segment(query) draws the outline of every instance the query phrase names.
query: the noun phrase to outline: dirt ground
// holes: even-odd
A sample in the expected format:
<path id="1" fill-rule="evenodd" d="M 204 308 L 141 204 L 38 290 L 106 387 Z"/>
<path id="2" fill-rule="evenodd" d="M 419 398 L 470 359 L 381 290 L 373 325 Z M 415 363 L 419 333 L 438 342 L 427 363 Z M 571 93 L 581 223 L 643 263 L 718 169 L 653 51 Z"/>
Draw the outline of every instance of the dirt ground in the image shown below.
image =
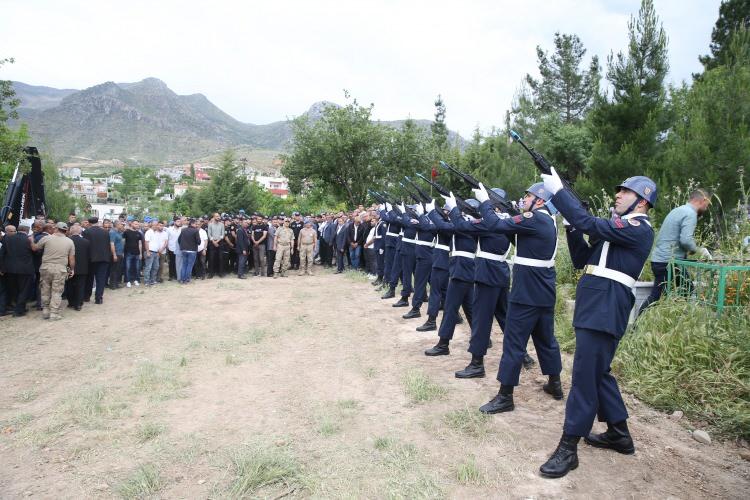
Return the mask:
<path id="1" fill-rule="evenodd" d="M 561 480 L 541 479 L 538 469 L 555 447 L 561 431 L 565 403 L 553 401 L 541 391 L 542 378 L 537 368 L 523 373 L 513 413 L 484 417 L 476 409 L 498 391 L 494 375 L 501 352 L 502 337 L 493 333 L 494 345 L 487 358 L 489 378 L 466 381 L 454 378 L 453 372 L 467 364 L 468 327 L 459 325 L 450 357 L 426 358 L 421 352 L 435 342 L 436 334 L 413 331 L 422 320 L 403 321 L 390 300 L 382 301 L 363 277 L 347 273 L 342 276 L 318 271 L 315 277 L 213 279 L 182 286 L 173 283 L 105 292 L 103 306 L 87 304 L 80 313 L 64 308 L 62 321 L 47 323 L 36 310 L 26 318 L 0 318 L 0 382 L 0 498 L 140 498 L 311 497 L 322 498 L 746 498 L 750 485 L 750 466 L 733 443 L 700 444 L 690 437 L 690 422 L 673 420 L 626 395 L 637 452 L 631 457 L 580 445 L 580 467 Z M 572 357 L 565 355 L 563 378 L 568 388 Z"/>

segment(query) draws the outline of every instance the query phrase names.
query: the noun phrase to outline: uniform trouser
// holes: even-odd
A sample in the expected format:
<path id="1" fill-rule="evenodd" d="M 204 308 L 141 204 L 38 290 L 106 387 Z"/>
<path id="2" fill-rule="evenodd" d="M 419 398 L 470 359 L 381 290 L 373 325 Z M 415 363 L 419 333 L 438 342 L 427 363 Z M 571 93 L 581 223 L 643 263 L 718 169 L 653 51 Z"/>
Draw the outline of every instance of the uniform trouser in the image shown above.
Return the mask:
<path id="1" fill-rule="evenodd" d="M 412 300 L 412 307 L 419 309 L 427 298 L 426 291 L 427 283 L 429 282 L 432 264 L 432 258 L 416 258 L 416 262 L 414 276 L 414 294 Z"/>
<path id="2" fill-rule="evenodd" d="M 389 283 L 391 282 L 391 278 L 393 266 L 394 262 L 395 262 L 396 248 L 391 246 L 384 246 L 383 265 L 383 272 L 384 280 Z"/>
<path id="3" fill-rule="evenodd" d="M 313 266 L 314 252 L 314 244 L 299 244 L 300 265 L 299 270 L 302 271 L 312 273 Z"/>
<path id="4" fill-rule="evenodd" d="M 529 338 L 530 335 L 534 343 L 539 360 L 541 370 L 544 375 L 559 375 L 561 371 L 561 357 L 558 343 L 554 335 L 554 306 L 545 307 L 533 306 L 510 302 L 506 318 L 506 328 L 504 332 L 503 351 L 497 376 L 502 385 L 515 386 L 519 384 L 519 377 Z"/>
<path id="5" fill-rule="evenodd" d="M 109 275 L 110 267 L 110 262 L 91 262 L 89 265 L 89 274 L 88 272 L 84 295 L 86 299 L 90 299 L 92 293 L 92 289 L 94 285 L 96 286 L 95 299 L 98 300 L 103 298 L 104 289 L 106 286 Z"/>
<path id="6" fill-rule="evenodd" d="M 493 315 L 504 332 L 508 305 L 508 287 L 492 286 L 477 282 L 475 286 L 475 294 L 472 308 L 473 318 L 470 341 L 468 351 L 473 354 L 479 356 L 486 355 L 489 343 L 492 326 Z"/>
<path id="7" fill-rule="evenodd" d="M 266 251 L 265 244 L 255 246 L 254 244 L 252 248 L 254 266 L 255 270 L 255 275 L 264 277 L 267 275 L 266 256 Z"/>
<path id="8" fill-rule="evenodd" d="M 377 255 L 376 259 L 377 265 L 377 278 L 382 281 L 384 276 L 385 248 L 376 248 Z"/>
<path id="9" fill-rule="evenodd" d="M 446 297 L 449 280 L 449 272 L 447 269 L 443 269 L 432 267 L 430 275 L 430 289 L 427 312 L 429 317 L 436 317 Z"/>
<path id="10" fill-rule="evenodd" d="M 8 293 L 8 300 L 15 299 L 15 307 L 14 311 L 17 315 L 26 311 L 26 302 L 33 297 L 35 293 L 33 287 L 35 279 L 33 274 L 26 274 L 6 273 L 4 279 Z"/>
<path id="11" fill-rule="evenodd" d="M 110 288 L 114 288 L 121 285 L 124 266 L 124 255 L 117 255 L 117 262 L 112 262 L 110 271 L 109 284 Z"/>
<path id="12" fill-rule="evenodd" d="M 238 262 L 237 271 L 238 278 L 244 276 L 245 272 L 246 272 L 248 256 L 245 254 L 241 253 L 237 255 Z"/>
<path id="13" fill-rule="evenodd" d="M 605 332 L 580 328 L 576 328 L 576 348 L 574 358 L 572 377 L 572 385 L 567 399 L 564 426 L 564 433 L 576 436 L 587 436 L 591 430 L 595 415 L 602 422 L 618 423 L 627 419 L 628 415 L 616 381 L 609 369 L 620 340 Z"/>
<path id="14" fill-rule="evenodd" d="M 87 274 L 74 274 L 74 276 L 65 282 L 65 293 L 67 298 L 68 304 L 77 307 L 81 307 L 83 304 L 84 291 L 87 278 Z"/>
<path id="15" fill-rule="evenodd" d="M 63 291 L 67 274 L 67 270 L 52 270 L 42 269 L 40 272 L 42 303 L 43 308 L 47 310 L 52 314 L 59 315 L 61 302 L 61 295 Z M 91 264 L 109 264 L 108 263 L 93 263 Z M 99 293 L 98 287 L 96 292 Z"/>
<path id="16" fill-rule="evenodd" d="M 401 280 L 403 285 L 402 266 L 402 260 L 400 252 L 398 248 L 394 248 L 394 255 L 391 270 L 389 277 L 389 283 L 391 288 L 395 289 L 398 284 L 399 280 Z"/>
<path id="17" fill-rule="evenodd" d="M 207 244 L 207 249 L 208 271 L 209 276 L 213 276 L 215 274 L 223 275 L 225 271 L 221 261 L 221 245 L 215 246 L 213 242 L 209 241 Z"/>
<path id="18" fill-rule="evenodd" d="M 401 297 L 409 297 L 413 292 L 413 277 L 416 265 L 416 258 L 414 253 L 401 255 L 402 271 L 402 286 Z"/>
<path id="19" fill-rule="evenodd" d="M 276 255 L 273 270 L 274 274 L 279 273 L 284 273 L 289 268 L 290 262 L 291 251 L 290 246 L 287 244 L 282 246 L 277 246 Z"/>
<path id="20" fill-rule="evenodd" d="M 438 332 L 439 337 L 444 340 L 449 340 L 453 337 L 455 326 L 458 320 L 459 314 L 459 307 L 462 308 L 469 324 L 471 326 L 473 317 L 472 306 L 474 290 L 474 283 L 456 279 L 450 279 L 448 284 L 444 307 L 444 312 Z"/>
<path id="21" fill-rule="evenodd" d="M 372 275 L 377 275 L 377 250 L 371 246 L 364 249 L 365 259 L 365 266 L 367 274 Z"/>
<path id="22" fill-rule="evenodd" d="M 271 277 L 274 273 L 273 269 L 275 260 L 276 258 L 276 251 L 274 250 L 267 250 L 266 260 L 267 264 L 267 275 Z"/>

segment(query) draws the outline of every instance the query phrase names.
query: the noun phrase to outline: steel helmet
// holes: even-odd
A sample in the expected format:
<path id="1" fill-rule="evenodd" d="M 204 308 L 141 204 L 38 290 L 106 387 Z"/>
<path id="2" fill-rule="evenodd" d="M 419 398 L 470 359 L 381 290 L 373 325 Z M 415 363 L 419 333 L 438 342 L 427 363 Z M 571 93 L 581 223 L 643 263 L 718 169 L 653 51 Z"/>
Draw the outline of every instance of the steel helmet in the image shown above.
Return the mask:
<path id="1" fill-rule="evenodd" d="M 497 187 L 493 188 L 490 189 L 490 190 L 499 196 L 504 199 L 506 199 L 507 193 L 506 195 L 506 191 L 501 188 Z"/>
<path id="2" fill-rule="evenodd" d="M 616 187 L 617 189 L 624 188 L 628 189 L 634 192 L 639 196 L 647 201 L 652 208 L 654 207 L 657 200 L 657 187 L 653 180 L 645 176 L 634 176 L 628 178 Z"/>
<path id="3" fill-rule="evenodd" d="M 539 182 L 530 186 L 526 191 L 526 192 L 531 194 L 547 202 L 552 198 L 552 194 L 544 188 L 544 182 Z"/>
<path id="4" fill-rule="evenodd" d="M 480 203 L 475 199 L 471 198 L 466 200 L 465 200 L 467 204 L 473 208 L 474 210 L 478 210 L 480 205 Z"/>

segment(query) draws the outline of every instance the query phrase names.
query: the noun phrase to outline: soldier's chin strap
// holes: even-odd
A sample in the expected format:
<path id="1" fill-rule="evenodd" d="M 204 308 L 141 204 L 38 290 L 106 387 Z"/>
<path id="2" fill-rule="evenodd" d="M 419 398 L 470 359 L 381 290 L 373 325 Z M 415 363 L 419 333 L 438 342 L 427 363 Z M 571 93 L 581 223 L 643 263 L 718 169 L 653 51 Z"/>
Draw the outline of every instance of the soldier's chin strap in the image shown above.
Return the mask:
<path id="1" fill-rule="evenodd" d="M 623 214 L 622 214 L 618 216 L 623 217 L 631 213 L 637 207 L 641 200 L 645 199 L 637 195 L 636 199 L 628 208 Z"/>

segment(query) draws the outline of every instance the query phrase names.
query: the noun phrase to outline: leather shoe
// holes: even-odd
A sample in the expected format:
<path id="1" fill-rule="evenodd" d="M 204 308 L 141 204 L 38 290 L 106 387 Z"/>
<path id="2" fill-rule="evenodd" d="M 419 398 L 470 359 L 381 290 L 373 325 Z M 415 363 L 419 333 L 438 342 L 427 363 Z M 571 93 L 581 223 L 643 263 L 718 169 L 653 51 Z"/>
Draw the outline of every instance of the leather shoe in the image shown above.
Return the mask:
<path id="1" fill-rule="evenodd" d="M 545 464 L 540 467 L 540 472 L 544 477 L 555 478 L 559 478 L 565 476 L 568 472 L 577 468 L 579 464 L 577 454 L 577 444 L 580 437 L 574 436 L 569 436 L 563 435 L 556 449 Z"/>
<path id="2" fill-rule="evenodd" d="M 79 305 L 75 306 L 74 305 L 74 310 L 79 311 L 81 311 L 81 306 L 77 306 Z"/>
<path id="3" fill-rule="evenodd" d="M 392 305 L 392 307 L 408 307 L 409 304 L 407 298 L 402 296 L 397 302 Z"/>
<path id="4" fill-rule="evenodd" d="M 561 400 L 565 397 L 562 389 L 561 380 L 551 380 L 543 385 L 543 391 L 548 394 L 552 395 L 555 400 Z"/>
<path id="5" fill-rule="evenodd" d="M 403 319 L 410 319 L 422 317 L 419 309 L 413 307 L 411 310 L 402 316 Z"/>
<path id="6" fill-rule="evenodd" d="M 103 299 L 99 298 L 98 298 L 96 299 L 95 300 L 95 304 L 99 305 L 103 304 Z"/>
<path id="7" fill-rule="evenodd" d="M 468 365 L 462 370 L 455 372 L 455 377 L 463 379 L 468 378 L 485 378 L 485 371 L 483 361 L 474 359 L 473 358 L 469 365 Z"/>
<path id="8" fill-rule="evenodd" d="M 382 297 L 381 295 L 381 299 L 387 299 L 394 298 L 395 296 L 395 290 L 391 289 L 389 289 Z"/>
<path id="9" fill-rule="evenodd" d="M 443 344 L 439 343 L 434 346 L 424 351 L 425 356 L 434 356 L 449 355 L 450 353 L 449 344 Z"/>
<path id="10" fill-rule="evenodd" d="M 498 393 L 492 400 L 479 408 L 480 412 L 487 414 L 493 414 L 512 411 L 514 410 L 513 394 L 502 394 Z"/>
<path id="11" fill-rule="evenodd" d="M 615 424 L 608 423 L 606 432 L 598 434 L 591 433 L 583 440 L 590 445 L 599 448 L 611 449 L 622 454 L 633 454 L 635 451 L 633 440 L 629 433 L 626 420 Z"/>
<path id="12" fill-rule="evenodd" d="M 522 363 L 524 368 L 528 370 L 532 368 L 536 363 L 536 362 L 528 353 L 524 353 L 524 358 Z"/>
<path id="13" fill-rule="evenodd" d="M 427 321 L 422 325 L 417 327 L 415 331 L 422 332 L 429 331 L 433 331 L 437 329 L 435 318 L 429 317 L 428 317 Z"/>

